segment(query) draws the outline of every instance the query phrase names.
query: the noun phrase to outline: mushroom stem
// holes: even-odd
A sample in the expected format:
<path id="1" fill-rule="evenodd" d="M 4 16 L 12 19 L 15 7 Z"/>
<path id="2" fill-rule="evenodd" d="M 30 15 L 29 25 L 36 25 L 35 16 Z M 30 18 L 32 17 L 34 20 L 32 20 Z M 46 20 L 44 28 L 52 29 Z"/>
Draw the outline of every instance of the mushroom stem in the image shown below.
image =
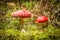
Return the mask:
<path id="1" fill-rule="evenodd" d="M 38 26 L 39 24 L 39 29 L 43 29 L 43 31 L 46 26 L 46 22 L 44 23 L 39 23 Z"/>
<path id="2" fill-rule="evenodd" d="M 20 20 L 20 24 L 21 24 L 19 29 L 22 30 L 24 27 L 24 19 L 22 17 Z"/>

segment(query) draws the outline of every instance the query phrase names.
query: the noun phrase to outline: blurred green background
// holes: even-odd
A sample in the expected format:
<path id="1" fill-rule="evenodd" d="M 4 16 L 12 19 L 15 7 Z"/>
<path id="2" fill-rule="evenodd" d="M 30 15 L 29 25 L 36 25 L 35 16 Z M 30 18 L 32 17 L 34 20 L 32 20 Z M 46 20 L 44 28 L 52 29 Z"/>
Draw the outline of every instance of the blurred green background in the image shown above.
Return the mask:
<path id="1" fill-rule="evenodd" d="M 0 0 L 0 40 L 60 40 L 60 0 Z M 25 30 L 21 30 L 23 31 L 19 30 L 19 26 L 23 25 L 22 24 L 20 23 L 19 18 L 13 18 L 11 15 L 11 13 L 17 10 L 24 9 L 25 8 L 31 12 L 31 14 L 32 14 L 34 15 L 30 18 L 28 18 L 24 19 L 25 23 L 23 24 L 24 28 L 25 26 Z M 40 15 L 44 15 L 48 17 L 49 19 L 49 21 L 43 25 L 39 25 L 43 23 L 35 23 L 36 18 L 39 16 L 42 16 Z"/>

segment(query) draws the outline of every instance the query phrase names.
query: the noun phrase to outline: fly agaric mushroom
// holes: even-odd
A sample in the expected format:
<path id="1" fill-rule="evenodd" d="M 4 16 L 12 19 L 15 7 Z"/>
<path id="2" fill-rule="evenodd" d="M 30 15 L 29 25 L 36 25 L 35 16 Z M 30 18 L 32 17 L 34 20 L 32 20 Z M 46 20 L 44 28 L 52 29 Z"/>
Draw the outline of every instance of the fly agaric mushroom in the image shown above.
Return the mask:
<path id="1" fill-rule="evenodd" d="M 27 18 L 31 17 L 31 15 L 29 11 L 27 10 L 20 10 L 16 11 L 12 13 L 12 17 L 19 18 Z"/>
<path id="2" fill-rule="evenodd" d="M 40 16 L 36 19 L 36 23 L 37 22 L 39 26 L 42 26 L 45 25 L 48 20 L 48 17 L 44 16 Z M 41 27 L 39 28 L 42 29 Z M 39 23 L 40 23 L 40 24 L 39 25 Z"/>
<path id="3" fill-rule="evenodd" d="M 36 22 L 41 23 L 47 22 L 48 20 L 49 19 L 45 16 L 39 16 L 36 21 Z"/>
<path id="4" fill-rule="evenodd" d="M 20 18 L 21 25 L 22 24 L 23 24 L 24 24 L 24 20 L 22 19 L 31 17 L 31 15 L 30 11 L 26 10 L 18 10 L 12 13 L 12 17 L 19 18 Z M 22 27 L 20 27 L 20 31 L 23 27 L 24 26 L 22 25 Z"/>

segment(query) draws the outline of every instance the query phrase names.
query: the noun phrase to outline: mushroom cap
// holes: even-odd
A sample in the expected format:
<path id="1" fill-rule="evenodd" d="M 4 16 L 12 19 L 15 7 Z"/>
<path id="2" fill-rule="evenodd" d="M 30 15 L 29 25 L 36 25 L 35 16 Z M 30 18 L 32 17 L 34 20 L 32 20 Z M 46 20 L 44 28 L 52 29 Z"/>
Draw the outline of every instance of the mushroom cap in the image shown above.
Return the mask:
<path id="1" fill-rule="evenodd" d="M 12 17 L 19 18 L 27 18 L 31 17 L 31 13 L 27 10 L 18 10 L 12 13 Z"/>
<path id="2" fill-rule="evenodd" d="M 31 16 L 31 15 L 30 11 L 26 10 L 23 10 L 24 14 L 24 18 L 32 17 Z"/>
<path id="3" fill-rule="evenodd" d="M 47 22 L 48 21 L 48 17 L 44 16 L 39 16 L 36 20 L 36 22 L 41 23 Z"/>

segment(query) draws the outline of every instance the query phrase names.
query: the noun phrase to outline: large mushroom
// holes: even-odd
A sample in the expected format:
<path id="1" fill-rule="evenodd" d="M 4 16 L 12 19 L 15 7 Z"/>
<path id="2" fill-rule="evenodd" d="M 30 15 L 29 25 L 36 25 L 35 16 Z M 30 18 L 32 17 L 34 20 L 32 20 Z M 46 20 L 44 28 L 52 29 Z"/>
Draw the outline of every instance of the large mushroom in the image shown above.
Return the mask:
<path id="1" fill-rule="evenodd" d="M 44 16 L 39 16 L 36 20 L 36 24 L 37 22 L 39 26 L 43 26 L 44 25 L 48 22 L 48 17 Z M 41 27 L 39 28 L 42 29 Z"/>
<path id="2" fill-rule="evenodd" d="M 12 13 L 12 17 L 19 18 L 20 18 L 20 20 L 21 24 L 24 24 L 24 18 L 30 18 L 31 16 L 31 14 L 29 10 L 18 10 Z M 20 31 L 23 27 L 23 25 L 20 27 Z"/>

